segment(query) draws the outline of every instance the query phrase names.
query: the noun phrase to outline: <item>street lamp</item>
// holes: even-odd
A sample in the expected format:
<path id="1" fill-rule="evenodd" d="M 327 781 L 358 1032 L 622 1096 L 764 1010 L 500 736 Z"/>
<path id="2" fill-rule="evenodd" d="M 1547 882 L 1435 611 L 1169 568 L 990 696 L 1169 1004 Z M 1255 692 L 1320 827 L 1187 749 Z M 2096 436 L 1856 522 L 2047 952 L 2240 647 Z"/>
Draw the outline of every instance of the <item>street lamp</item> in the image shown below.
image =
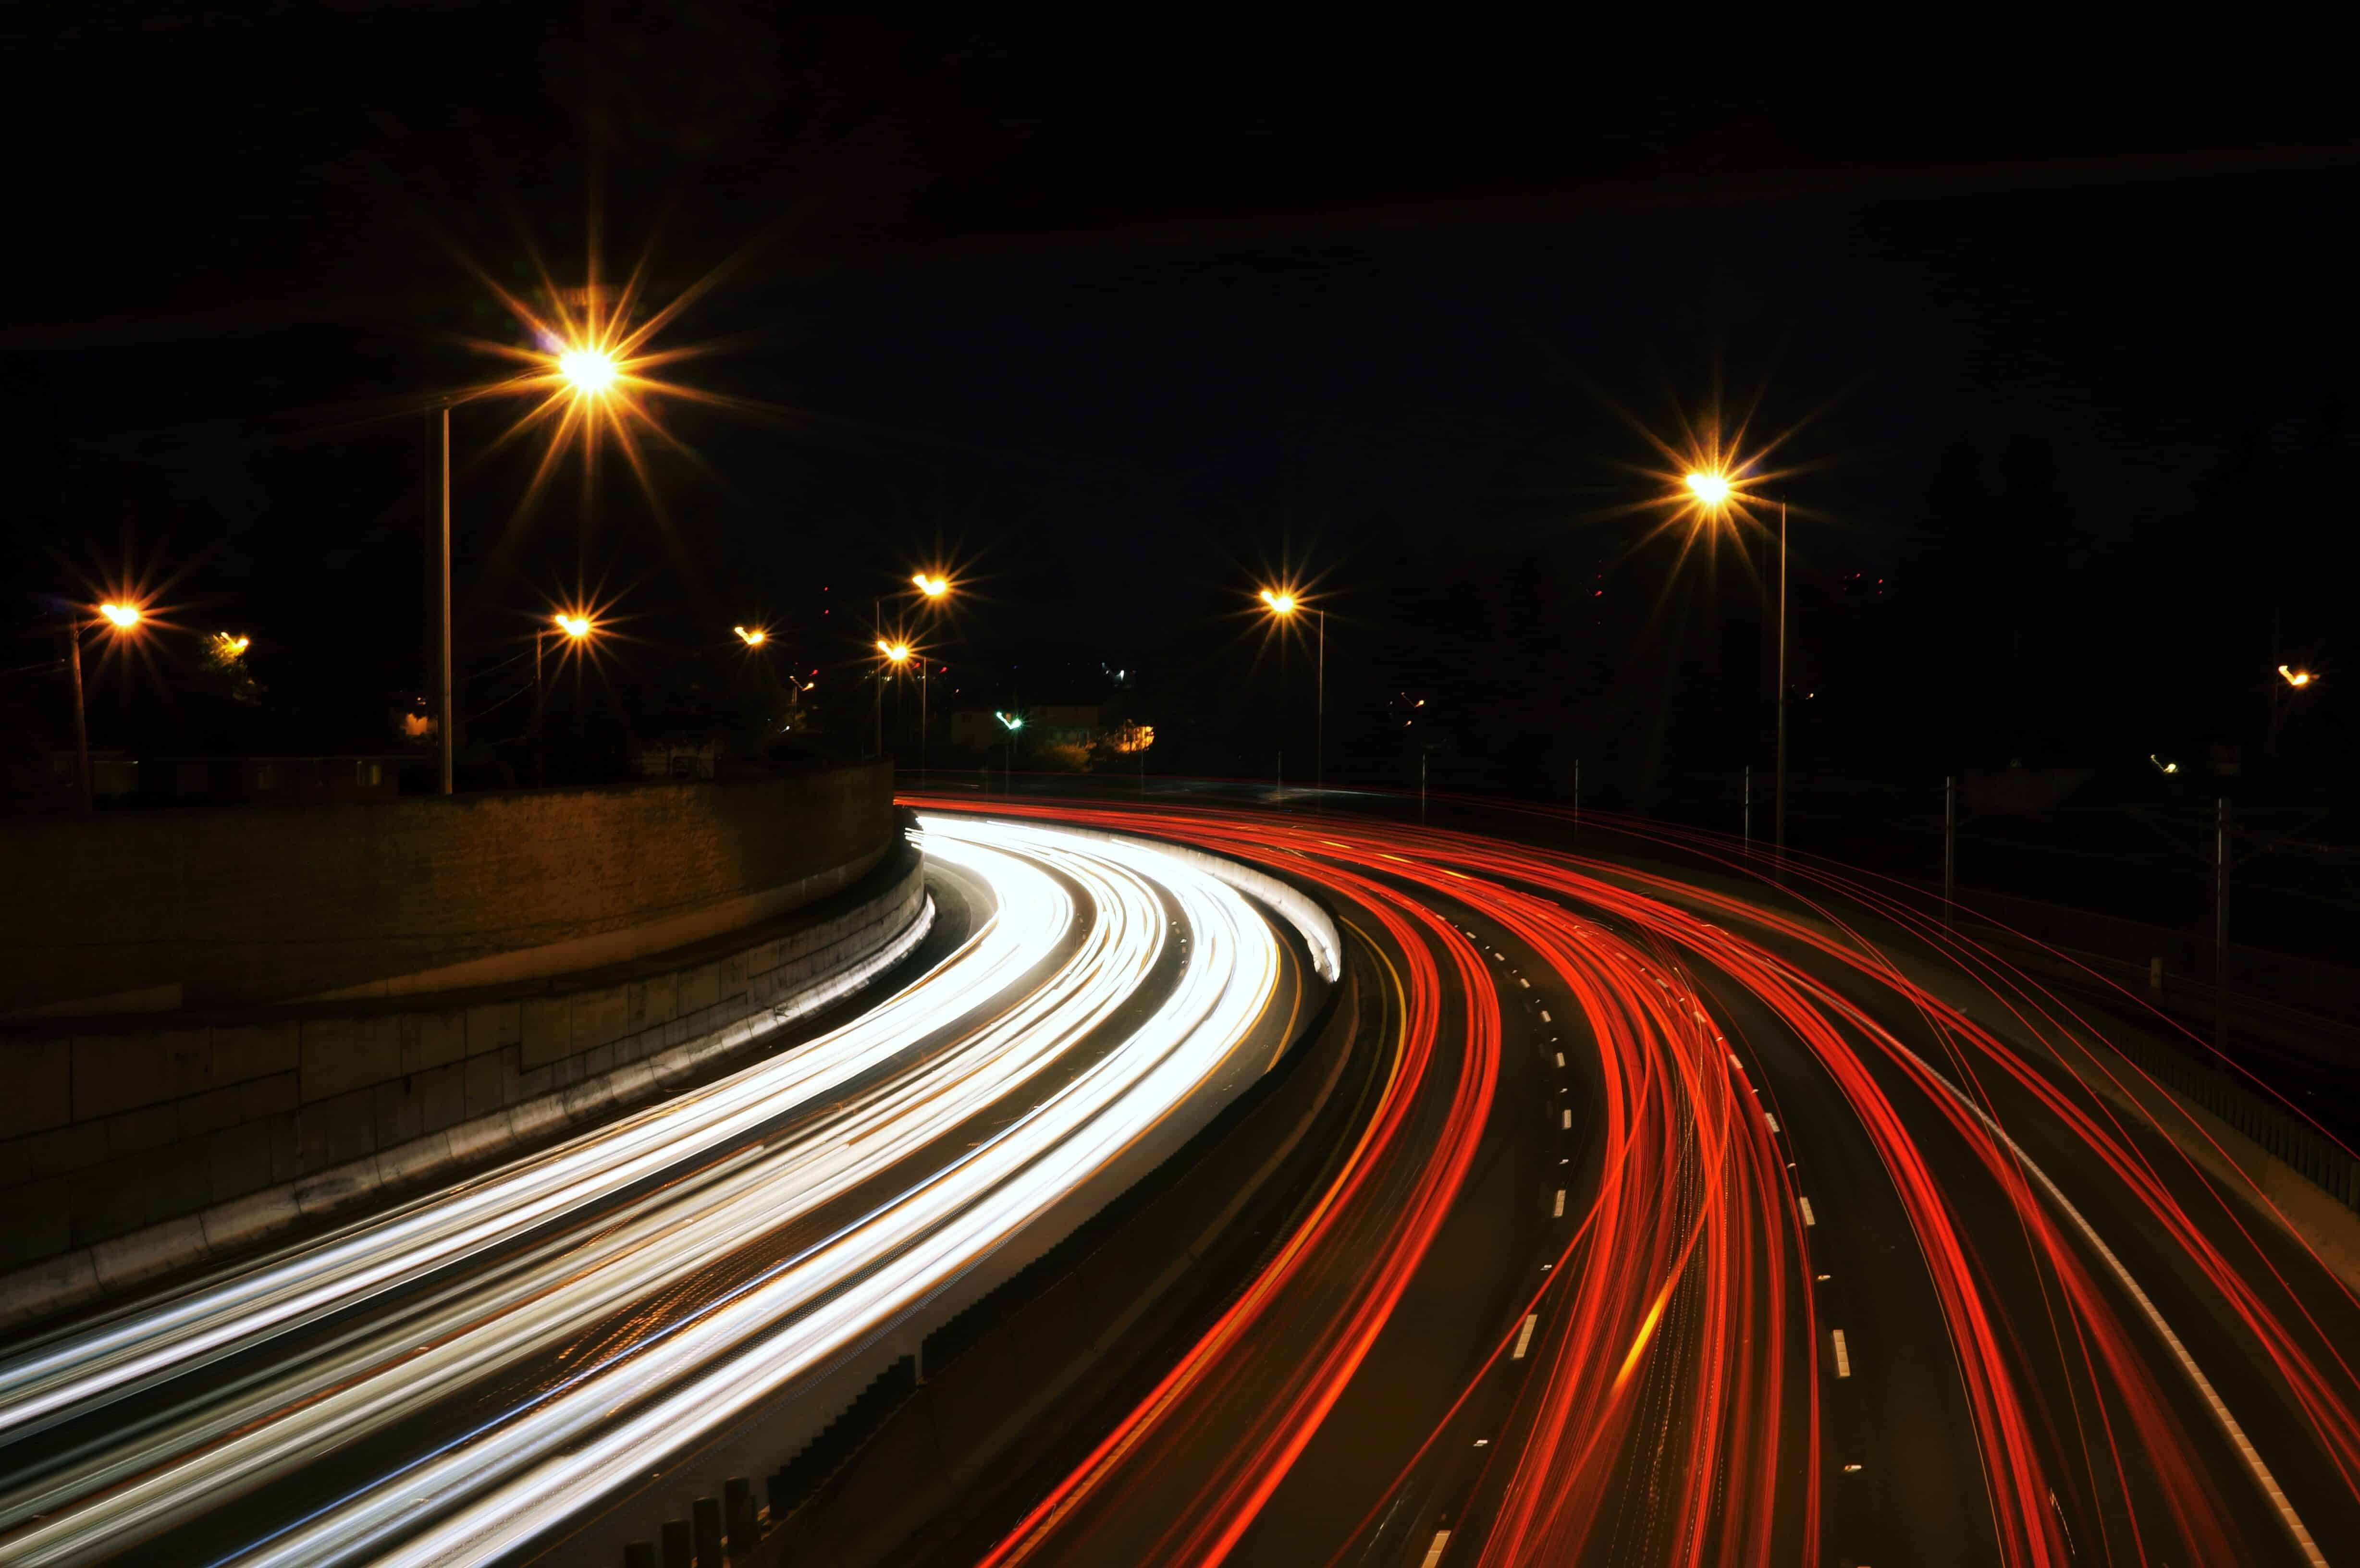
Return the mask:
<path id="1" fill-rule="evenodd" d="M 1777 857 L 1783 861 L 1786 832 L 1787 790 L 1786 698 L 1788 644 L 1787 619 L 1787 531 L 1786 503 L 1782 499 L 1779 505 L 1778 550 L 1777 635 L 1774 830 L 1774 843 Z M 1696 504 L 1710 517 L 1720 519 L 1736 495 L 1736 485 L 1726 473 L 1710 468 L 1688 472 L 1684 481 Z"/>
<path id="2" fill-rule="evenodd" d="M 741 625 L 733 626 L 733 631 L 748 648 L 762 647 L 768 641 L 768 633 L 764 628 L 759 627 L 750 628 Z"/>
<path id="3" fill-rule="evenodd" d="M 610 354 L 596 346 L 583 346 L 562 351 L 557 357 L 559 373 L 578 396 L 600 396 L 612 389 L 619 375 L 619 368 Z"/>
<path id="4" fill-rule="evenodd" d="M 885 752 L 885 740 L 882 713 L 882 692 L 887 666 L 898 670 L 912 656 L 912 648 L 906 641 L 890 641 L 880 638 L 875 643 L 881 659 L 875 691 L 875 717 L 878 754 L 881 758 Z"/>
<path id="5" fill-rule="evenodd" d="M 1012 795 L 1012 763 L 1017 734 L 1024 727 L 1025 721 L 1021 713 L 1011 713 L 995 711 L 994 716 L 1001 724 L 1006 734 L 1007 761 L 1004 776 L 1007 790 Z"/>
<path id="6" fill-rule="evenodd" d="M 83 622 L 79 617 L 69 621 L 69 666 L 74 710 L 74 731 L 76 748 L 76 788 L 78 811 L 86 815 L 94 811 L 94 796 L 87 733 L 86 708 L 81 654 Z M 134 632 L 146 618 L 142 606 L 127 602 L 108 602 L 96 606 L 100 624 L 105 625 L 115 637 Z"/>
<path id="7" fill-rule="evenodd" d="M 938 608 L 951 592 L 951 583 L 945 574 L 919 572 L 910 579 L 929 609 Z M 930 683 L 928 661 L 922 660 L 920 667 L 921 683 L 921 776 L 927 771 L 928 751 L 928 693 Z"/>
<path id="8" fill-rule="evenodd" d="M 563 635 L 578 648 L 593 636 L 596 628 L 594 619 L 586 614 L 559 612 L 551 616 L 551 626 L 536 628 L 534 638 L 535 705 L 532 724 L 535 782 L 537 786 L 544 782 L 544 758 L 541 745 L 541 736 L 545 702 L 543 678 L 543 650 L 546 639 L 553 631 Z M 577 698 L 577 727 L 582 719 Z"/>
<path id="9" fill-rule="evenodd" d="M 1315 792 L 1324 792 L 1324 655 L 1325 609 L 1316 609 L 1311 612 L 1317 618 L 1317 682 L 1315 746 L 1316 766 Z M 1289 620 L 1305 605 L 1292 590 L 1263 588 L 1259 595 L 1273 616 L 1283 623 Z M 1283 744 L 1281 745 L 1279 786 L 1283 791 Z"/>
<path id="10" fill-rule="evenodd" d="M 440 418 L 439 675 L 437 716 L 438 792 L 446 796 L 453 793 L 455 746 L 452 573 L 451 400 L 444 399 Z M 604 400 L 618 385 L 623 369 L 610 350 L 596 344 L 574 344 L 547 356 L 546 366 L 578 402 Z M 590 634 L 586 620 L 580 632 L 567 631 L 578 642 Z"/>

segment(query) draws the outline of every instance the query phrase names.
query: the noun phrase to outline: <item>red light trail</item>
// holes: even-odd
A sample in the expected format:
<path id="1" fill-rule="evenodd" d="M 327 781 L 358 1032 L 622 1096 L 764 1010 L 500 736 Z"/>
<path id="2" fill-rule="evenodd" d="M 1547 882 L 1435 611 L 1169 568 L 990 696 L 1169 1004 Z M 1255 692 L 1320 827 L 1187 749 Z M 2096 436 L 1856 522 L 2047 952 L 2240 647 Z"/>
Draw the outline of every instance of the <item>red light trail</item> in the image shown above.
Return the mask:
<path id="1" fill-rule="evenodd" d="M 1625 823 L 1613 858 L 1345 816 L 925 798 L 923 808 L 1046 818 L 1184 842 L 1308 881 L 1360 931 L 1391 997 L 1391 1063 L 1355 1146 L 1228 1311 L 983 1561 L 988 1564 L 1100 1561 L 1117 1530 L 1134 1560 L 1211 1565 L 1240 1547 L 1361 1369 L 1461 1202 L 1487 1122 L 1532 1113 L 1500 1091 L 1504 1024 L 1526 992 L 1472 934 L 1481 924 L 1540 964 L 1533 978 L 1573 1007 L 1548 1049 L 1584 1052 L 1589 1094 L 1560 1113 L 1579 1192 L 1564 1194 L 1553 1262 L 1456 1399 L 1402 1443 L 1397 1475 L 1328 1560 L 1440 1561 L 1493 1565 L 1618 1561 L 1715 1564 L 1822 1561 L 1843 1478 L 1884 1456 L 1830 1432 L 1828 1389 L 1855 1372 L 1841 1330 L 1823 1311 L 1826 1233 L 1848 1195 L 1797 1186 L 1812 1158 L 1786 1126 L 1778 1091 L 1835 1095 L 1888 1181 L 1939 1312 L 1907 1330 L 1953 1363 L 1976 1473 L 1954 1477 L 1988 1518 L 1989 1544 L 1953 1542 L 1972 1558 L 2043 1568 L 2090 1559 L 2151 1563 L 2326 1560 L 2306 1522 L 2360 1519 L 2360 1390 L 2344 1320 L 2356 1302 L 2334 1270 L 2254 1224 L 2206 1166 L 2118 1108 L 2123 1096 L 2162 1093 L 2087 1017 L 1902 898 L 1857 877 L 1795 862 L 1778 896 L 1710 838 Z M 1765 1068 L 1771 1034 L 1792 1037 L 1822 1078 Z M 1296 1356 L 1273 1323 L 1322 1321 L 1317 1355 Z M 1673 849 L 1721 862 L 1692 877 L 1660 868 Z M 1471 1472 L 1443 1463 L 1472 1429 L 1486 1432 Z M 2267 1404 L 2269 1454 L 2234 1412 Z M 2179 1333 L 2202 1315 L 2210 1377 Z M 2277 1392 L 2224 1356 L 2224 1334 Z M 2301 1473 L 2300 1507 L 2272 1465 Z"/>

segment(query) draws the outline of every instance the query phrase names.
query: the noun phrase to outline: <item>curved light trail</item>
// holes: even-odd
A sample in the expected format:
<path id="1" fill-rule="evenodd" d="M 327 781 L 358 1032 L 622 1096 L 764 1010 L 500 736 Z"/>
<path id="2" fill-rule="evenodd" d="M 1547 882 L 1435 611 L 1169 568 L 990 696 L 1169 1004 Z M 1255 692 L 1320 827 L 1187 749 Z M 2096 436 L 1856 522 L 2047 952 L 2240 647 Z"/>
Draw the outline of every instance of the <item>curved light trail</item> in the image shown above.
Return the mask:
<path id="1" fill-rule="evenodd" d="M 984 1562 L 1556 1563 L 1950 1561 L 2055 1568 L 2086 1562 L 2325 1563 L 2323 1542 L 2360 1540 L 2360 1304 L 2332 1268 L 2207 1172 L 2232 1156 L 2196 1127 L 2174 1144 L 2119 1107 L 2126 1093 L 2160 1093 L 2093 1021 L 1891 887 L 1796 859 L 1779 886 L 1725 841 L 1626 823 L 1602 849 L 1598 826 L 1535 813 L 1552 848 L 1330 814 L 992 801 L 993 811 L 1161 836 L 1318 885 L 1360 934 L 1362 980 L 1393 994 L 1382 1089 L 1353 1146 L 1232 1306 L 988 1554 Z M 1523 1225 L 1540 1264 L 1484 1323 L 1463 1379 L 1402 1430 L 1341 1523 L 1330 1517 L 1338 1477 L 1379 1444 L 1329 1417 L 1372 1379 L 1398 1408 L 1422 1363 L 1450 1353 L 1393 1317 L 1458 1226 L 1500 1228 L 1469 1194 L 1476 1145 L 1516 1136 L 1557 1188 Z M 1502 1088 L 1519 1052 L 1538 1059 L 1542 1104 Z M 1939 1469 L 1941 1491 L 1884 1492 L 1874 1477 Z M 1813 1171 L 1875 1171 L 1875 1186 L 1813 1185 Z M 1894 1410 L 1901 1388 L 1960 1412 Z"/>
<path id="2" fill-rule="evenodd" d="M 1284 950 L 1263 915 L 1218 876 L 1154 848 L 1023 825 L 929 821 L 921 841 L 938 874 L 960 877 L 987 909 L 958 949 L 914 984 L 852 1023 L 708 1085 L 422 1202 L 20 1352 L 0 1367 L 0 1434 L 102 1429 L 116 1406 L 127 1413 L 113 1431 L 48 1454 L 24 1443 L 0 1508 L 0 1563 L 66 1564 L 123 1553 L 342 1450 L 377 1454 L 407 1432 L 436 1434 L 389 1462 L 376 1456 L 345 1484 L 220 1560 L 256 1563 L 480 1562 L 562 1525 L 649 1465 L 869 1340 L 1044 1215 L 1232 1065 L 1280 985 Z M 467 1389 L 506 1391 L 436 1428 L 429 1419 Z M 175 1380 L 218 1360 L 240 1369 L 177 1395 Z M 716 1258 L 746 1265 L 716 1286 Z"/>

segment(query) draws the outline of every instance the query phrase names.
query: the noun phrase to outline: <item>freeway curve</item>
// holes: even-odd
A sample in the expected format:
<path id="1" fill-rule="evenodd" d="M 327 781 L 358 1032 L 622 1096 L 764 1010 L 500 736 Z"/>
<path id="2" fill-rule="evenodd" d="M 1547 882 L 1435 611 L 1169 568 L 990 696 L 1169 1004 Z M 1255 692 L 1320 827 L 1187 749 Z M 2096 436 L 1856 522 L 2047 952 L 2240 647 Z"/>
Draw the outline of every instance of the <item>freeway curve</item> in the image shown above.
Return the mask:
<path id="1" fill-rule="evenodd" d="M 0 1360 L 0 1563 L 423 1563 L 616 1556 L 599 1533 L 653 1534 L 648 1479 L 768 1410 L 1003 1268 L 1196 1125 L 1283 1051 L 1316 969 L 1334 975 L 1333 930 L 1305 919 L 1298 929 L 1188 856 L 1022 824 L 934 821 L 917 835 L 928 859 L 930 920 L 880 1003 L 733 1073 L 408 1205 L 10 1349 Z"/>
<path id="2" fill-rule="evenodd" d="M 1149 1388 L 1097 1412 L 1082 1441 L 931 1559 L 944 1563 L 1720 1564 L 2321 1564 L 2360 1550 L 2360 1312 L 2351 1288 L 2191 1122 L 2169 1139 L 2125 1106 L 2159 1093 L 2088 1018 L 1886 885 L 1797 859 L 1778 873 L 1710 836 L 1532 811 L 1515 843 L 1333 811 L 966 799 L 963 809 L 1158 836 L 1254 863 L 1322 891 L 1349 933 L 1349 963 L 1376 1006 L 1382 1092 L 1257 1273 Z"/>

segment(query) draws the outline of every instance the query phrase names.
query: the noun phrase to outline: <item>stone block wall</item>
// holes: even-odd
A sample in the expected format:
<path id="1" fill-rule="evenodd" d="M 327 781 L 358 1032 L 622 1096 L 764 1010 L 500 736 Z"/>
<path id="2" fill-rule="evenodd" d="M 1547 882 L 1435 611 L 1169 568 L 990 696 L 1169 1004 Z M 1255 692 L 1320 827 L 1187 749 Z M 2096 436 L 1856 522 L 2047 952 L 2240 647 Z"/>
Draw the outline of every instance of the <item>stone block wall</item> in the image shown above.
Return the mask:
<path id="1" fill-rule="evenodd" d="M 431 1176 L 625 1105 L 682 1072 L 753 1044 L 773 1011 L 906 941 L 925 903 L 921 860 L 907 844 L 858 885 L 813 909 L 651 958 L 550 982 L 418 999 L 309 1005 L 205 1016 L 158 1015 L 154 1027 L 124 1018 L 52 1021 L 0 1031 L 0 1057 L 15 1092 L 0 1097 L 0 1323 L 30 1315 L 30 1304 L 60 1305 L 59 1290 L 85 1301 L 158 1271 L 224 1253 L 377 1190 Z"/>
<path id="2" fill-rule="evenodd" d="M 881 858 L 896 834 L 889 764 L 713 783 L 672 782 L 321 805 L 126 810 L 80 822 L 0 822 L 0 1017 L 148 1006 L 176 994 L 190 1007 L 427 993 L 563 974 L 644 956 L 781 914 L 848 886 Z"/>

